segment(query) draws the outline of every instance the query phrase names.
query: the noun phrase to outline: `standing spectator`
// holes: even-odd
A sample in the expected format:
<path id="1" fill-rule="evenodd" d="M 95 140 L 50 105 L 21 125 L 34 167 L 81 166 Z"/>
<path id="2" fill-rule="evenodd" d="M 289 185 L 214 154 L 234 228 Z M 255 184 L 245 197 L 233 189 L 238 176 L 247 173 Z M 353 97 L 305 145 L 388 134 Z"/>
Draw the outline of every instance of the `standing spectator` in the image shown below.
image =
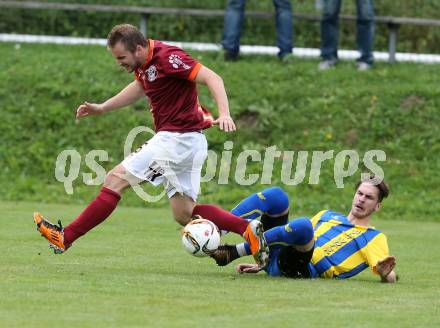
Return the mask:
<path id="1" fill-rule="evenodd" d="M 323 14 L 321 24 L 321 56 L 322 60 L 319 65 L 319 69 L 324 70 L 336 65 L 338 58 L 337 54 L 339 25 L 339 16 L 341 5 L 341 0 L 323 0 Z M 374 13 L 373 0 L 356 0 L 357 10 L 357 45 L 360 52 L 360 56 L 357 60 L 357 66 L 358 70 L 366 70 L 370 69 L 373 63 L 373 55 L 374 17 Z"/>
<path id="2" fill-rule="evenodd" d="M 224 59 L 228 61 L 234 61 L 238 59 L 240 43 L 240 37 L 245 8 L 246 0 L 228 0 L 225 16 L 224 23 L 223 37 L 221 42 L 224 50 Z M 293 38 L 292 21 L 292 6 L 290 0 L 272 0 L 276 10 L 275 19 L 276 17 L 277 45 L 280 49 L 278 56 L 283 63 L 288 63 L 292 61 L 292 42 Z"/>

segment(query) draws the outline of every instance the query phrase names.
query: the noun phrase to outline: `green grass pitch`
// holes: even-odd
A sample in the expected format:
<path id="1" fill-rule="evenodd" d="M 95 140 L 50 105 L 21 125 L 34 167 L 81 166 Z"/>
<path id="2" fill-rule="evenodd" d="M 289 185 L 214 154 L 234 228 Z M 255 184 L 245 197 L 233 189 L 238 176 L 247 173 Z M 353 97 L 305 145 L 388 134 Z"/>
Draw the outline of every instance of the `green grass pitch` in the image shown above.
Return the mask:
<path id="1" fill-rule="evenodd" d="M 391 253 L 398 257 L 397 270 L 402 279 L 396 284 L 381 284 L 369 271 L 349 280 L 306 280 L 298 281 L 282 278 L 269 278 L 263 272 L 256 275 L 240 275 L 234 272 L 234 265 L 219 269 L 210 258 L 194 258 L 185 253 L 180 243 L 179 226 L 172 221 L 169 209 L 149 209 L 121 207 L 103 224 L 81 239 L 66 254 L 54 256 L 49 250 L 45 241 L 38 235 L 32 220 L 32 212 L 38 210 L 52 218 L 62 218 L 66 225 L 82 210 L 79 206 L 30 203 L 0 202 L 1 215 L 0 248 L 2 252 L 0 266 L 0 327 L 262 327 L 440 327 L 440 256 L 437 245 L 440 224 L 432 222 L 401 222 L 397 219 L 372 222 L 388 235 Z M 228 234 L 227 241 L 240 241 L 235 237 Z"/>

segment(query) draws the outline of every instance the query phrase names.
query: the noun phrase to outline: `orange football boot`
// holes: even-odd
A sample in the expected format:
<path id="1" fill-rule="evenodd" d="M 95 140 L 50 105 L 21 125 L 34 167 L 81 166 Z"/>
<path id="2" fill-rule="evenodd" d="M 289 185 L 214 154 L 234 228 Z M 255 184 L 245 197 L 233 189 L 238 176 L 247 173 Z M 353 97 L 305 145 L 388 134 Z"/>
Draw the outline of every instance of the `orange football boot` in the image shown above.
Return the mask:
<path id="1" fill-rule="evenodd" d="M 37 225 L 37 229 L 41 234 L 49 243 L 49 247 L 53 249 L 55 254 L 59 254 L 63 253 L 66 249 L 64 242 L 64 234 L 60 219 L 58 222 L 58 226 L 53 224 L 47 220 L 43 218 L 41 214 L 35 211 L 34 216 L 34 221 Z"/>
<path id="2" fill-rule="evenodd" d="M 257 220 L 254 220 L 249 223 L 243 236 L 249 244 L 251 252 L 256 262 L 260 268 L 264 268 L 267 264 L 269 259 L 269 248 L 265 239 L 264 236 L 263 226 L 261 222 Z"/>

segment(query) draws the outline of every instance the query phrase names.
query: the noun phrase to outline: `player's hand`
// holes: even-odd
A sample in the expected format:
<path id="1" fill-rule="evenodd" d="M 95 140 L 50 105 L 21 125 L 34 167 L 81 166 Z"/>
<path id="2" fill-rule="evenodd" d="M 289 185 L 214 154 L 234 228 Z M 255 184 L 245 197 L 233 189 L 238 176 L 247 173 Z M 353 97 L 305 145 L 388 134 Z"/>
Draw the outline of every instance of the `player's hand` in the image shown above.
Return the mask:
<path id="1" fill-rule="evenodd" d="M 257 273 L 262 269 L 256 264 L 251 264 L 241 263 L 243 264 L 238 264 L 236 267 L 236 271 L 241 274 L 246 273 Z"/>
<path id="2" fill-rule="evenodd" d="M 222 130 L 226 132 L 231 132 L 236 130 L 235 124 L 233 120 L 230 116 L 220 116 L 219 118 L 213 121 L 214 126 L 215 125 L 219 125 L 220 130 Z"/>
<path id="3" fill-rule="evenodd" d="M 384 259 L 378 262 L 376 266 L 376 269 L 380 276 L 383 277 L 387 277 L 394 268 L 395 268 L 396 264 L 396 257 L 392 256 L 389 256 Z"/>
<path id="4" fill-rule="evenodd" d="M 76 118 L 78 119 L 86 116 L 95 115 L 100 115 L 104 113 L 104 110 L 102 104 L 98 104 L 85 102 L 84 103 L 80 105 L 77 109 L 76 114 Z"/>

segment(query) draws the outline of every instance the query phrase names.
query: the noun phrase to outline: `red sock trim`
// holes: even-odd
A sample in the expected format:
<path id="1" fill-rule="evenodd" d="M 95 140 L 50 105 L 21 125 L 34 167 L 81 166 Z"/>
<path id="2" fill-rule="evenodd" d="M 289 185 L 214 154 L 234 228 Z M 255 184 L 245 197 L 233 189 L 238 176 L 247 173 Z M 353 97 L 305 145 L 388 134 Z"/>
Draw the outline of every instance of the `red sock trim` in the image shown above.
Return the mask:
<path id="1" fill-rule="evenodd" d="M 121 199 L 121 195 L 114 191 L 108 188 L 104 187 L 103 186 L 100 192 L 102 192 L 106 194 L 108 194 L 118 199 L 119 200 Z"/>

